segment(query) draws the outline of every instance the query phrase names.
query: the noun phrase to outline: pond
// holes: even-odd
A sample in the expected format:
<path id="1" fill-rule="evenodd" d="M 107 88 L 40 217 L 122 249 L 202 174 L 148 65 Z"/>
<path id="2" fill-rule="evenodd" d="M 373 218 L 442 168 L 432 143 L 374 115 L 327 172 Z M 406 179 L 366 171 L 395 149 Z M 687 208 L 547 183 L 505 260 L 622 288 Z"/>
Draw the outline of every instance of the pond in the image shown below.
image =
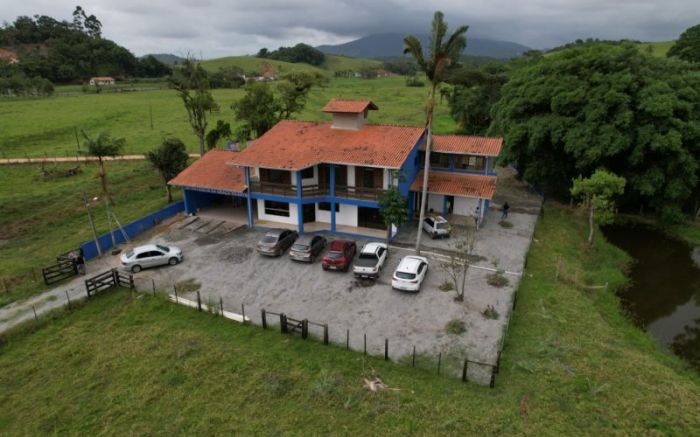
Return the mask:
<path id="1" fill-rule="evenodd" d="M 637 260 L 630 272 L 631 286 L 619 293 L 623 305 L 640 327 L 650 333 L 663 348 L 678 355 L 700 371 L 700 248 L 694 248 L 680 241 L 675 240 L 656 230 L 641 226 L 608 226 L 603 231 L 609 241 L 624 250 Z"/>

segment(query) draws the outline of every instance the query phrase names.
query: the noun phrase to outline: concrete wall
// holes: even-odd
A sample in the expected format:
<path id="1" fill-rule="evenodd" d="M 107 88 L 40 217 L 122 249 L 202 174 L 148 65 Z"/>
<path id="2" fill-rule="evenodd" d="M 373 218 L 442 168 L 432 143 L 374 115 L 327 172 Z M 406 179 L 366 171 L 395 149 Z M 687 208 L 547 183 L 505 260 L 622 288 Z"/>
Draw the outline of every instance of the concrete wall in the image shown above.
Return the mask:
<path id="1" fill-rule="evenodd" d="M 316 220 L 317 222 L 330 223 L 331 221 L 331 215 L 330 211 L 323 210 L 319 209 L 318 203 L 316 203 L 315 206 L 316 210 L 315 212 L 316 216 Z"/>
<path id="2" fill-rule="evenodd" d="M 428 202 L 426 212 L 428 212 L 432 209 L 435 214 L 442 214 L 444 205 L 444 196 L 442 195 L 428 193 Z"/>
<path id="3" fill-rule="evenodd" d="M 455 197 L 454 200 L 453 214 L 468 216 L 474 215 L 476 207 L 479 203 L 479 199 L 475 198 L 465 197 Z"/>
<path id="4" fill-rule="evenodd" d="M 350 187 L 355 187 L 355 166 L 348 165 L 347 168 L 347 186 Z"/>
<path id="5" fill-rule="evenodd" d="M 258 219 L 263 220 L 274 222 L 291 224 L 298 225 L 298 217 L 297 206 L 294 202 L 289 204 L 289 217 L 280 216 L 276 215 L 269 215 L 265 213 L 265 209 L 264 200 L 260 199 L 257 199 L 257 203 Z"/>
<path id="6" fill-rule="evenodd" d="M 126 224 L 123 228 L 124 231 L 130 239 L 153 227 L 162 221 L 173 216 L 178 213 L 184 211 L 184 201 L 180 201 L 169 205 L 162 209 L 136 220 Z M 86 260 L 92 259 L 98 256 L 98 252 L 94 240 L 83 242 L 80 246 L 83 249 Z M 103 252 L 109 251 L 112 247 L 112 237 L 109 232 L 98 237 L 99 245 Z M 118 228 L 114 230 L 114 237 L 118 245 L 126 241 L 121 231 Z"/>
<path id="7" fill-rule="evenodd" d="M 358 207 L 355 205 L 344 204 L 340 204 L 339 208 L 339 212 L 336 213 L 336 225 L 344 225 L 356 227 L 358 226 Z"/>
<path id="8" fill-rule="evenodd" d="M 355 113 L 333 113 L 332 128 L 340 129 L 360 130 L 365 123 L 365 119 L 362 113 L 357 114 Z"/>

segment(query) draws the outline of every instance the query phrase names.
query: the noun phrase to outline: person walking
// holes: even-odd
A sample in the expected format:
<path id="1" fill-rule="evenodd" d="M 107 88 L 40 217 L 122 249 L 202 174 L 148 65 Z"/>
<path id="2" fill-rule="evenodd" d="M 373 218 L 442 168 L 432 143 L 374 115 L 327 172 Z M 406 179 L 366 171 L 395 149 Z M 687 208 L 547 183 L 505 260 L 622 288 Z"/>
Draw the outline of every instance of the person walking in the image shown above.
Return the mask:
<path id="1" fill-rule="evenodd" d="M 510 206 L 507 201 L 503 204 L 502 211 L 502 219 L 506 219 L 508 217 L 508 213 L 510 208 Z"/>
<path id="2" fill-rule="evenodd" d="M 75 259 L 76 269 L 79 275 L 85 275 L 86 271 L 85 266 L 85 262 L 84 253 L 82 248 L 80 248 L 78 254 Z"/>

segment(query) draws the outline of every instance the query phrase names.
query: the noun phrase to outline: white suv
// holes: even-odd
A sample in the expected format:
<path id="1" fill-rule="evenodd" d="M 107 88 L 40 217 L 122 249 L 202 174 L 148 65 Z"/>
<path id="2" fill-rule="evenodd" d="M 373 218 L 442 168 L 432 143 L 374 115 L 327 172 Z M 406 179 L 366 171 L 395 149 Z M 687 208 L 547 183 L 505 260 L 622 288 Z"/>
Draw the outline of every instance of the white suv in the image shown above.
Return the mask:
<path id="1" fill-rule="evenodd" d="M 405 256 L 400 262 L 394 273 L 392 280 L 392 288 L 400 290 L 418 292 L 427 272 L 428 266 L 428 261 L 425 257 L 415 256 Z"/>
<path id="2" fill-rule="evenodd" d="M 448 221 L 444 218 L 440 216 L 433 216 L 431 217 L 426 217 L 422 225 L 422 229 L 430 235 L 433 239 L 442 237 L 446 238 L 450 236 L 451 227 Z"/>

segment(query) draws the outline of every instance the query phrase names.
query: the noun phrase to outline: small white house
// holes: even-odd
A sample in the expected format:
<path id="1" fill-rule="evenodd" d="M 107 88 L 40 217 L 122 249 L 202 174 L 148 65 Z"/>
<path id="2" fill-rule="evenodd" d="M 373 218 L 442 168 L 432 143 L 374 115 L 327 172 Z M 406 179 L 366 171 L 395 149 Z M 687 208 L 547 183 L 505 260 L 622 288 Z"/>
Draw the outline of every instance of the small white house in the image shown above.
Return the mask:
<path id="1" fill-rule="evenodd" d="M 115 79 L 111 77 L 92 77 L 89 82 L 89 85 L 94 86 L 114 85 L 115 83 Z"/>

